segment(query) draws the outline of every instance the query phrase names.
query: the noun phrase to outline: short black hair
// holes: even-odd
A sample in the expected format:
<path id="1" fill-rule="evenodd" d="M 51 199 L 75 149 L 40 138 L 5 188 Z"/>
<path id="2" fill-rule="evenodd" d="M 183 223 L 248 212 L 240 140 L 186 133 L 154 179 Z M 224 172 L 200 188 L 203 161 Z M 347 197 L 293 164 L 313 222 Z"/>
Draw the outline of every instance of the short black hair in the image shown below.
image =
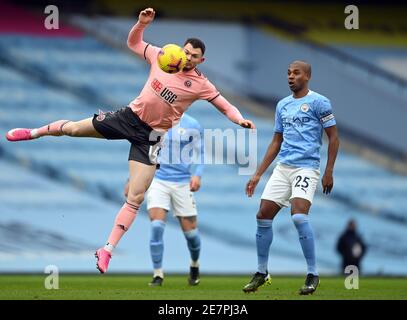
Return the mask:
<path id="1" fill-rule="evenodd" d="M 197 38 L 189 38 L 185 41 L 184 46 L 189 43 L 190 44 L 191 44 L 193 48 L 200 48 L 202 52 L 202 55 L 204 55 L 205 51 L 205 45 L 203 41 Z"/>
<path id="2" fill-rule="evenodd" d="M 301 60 L 296 60 L 292 62 L 291 61 L 290 65 L 295 64 L 296 64 L 300 65 L 308 76 L 311 77 L 311 75 L 312 71 L 311 66 L 307 61 Z"/>

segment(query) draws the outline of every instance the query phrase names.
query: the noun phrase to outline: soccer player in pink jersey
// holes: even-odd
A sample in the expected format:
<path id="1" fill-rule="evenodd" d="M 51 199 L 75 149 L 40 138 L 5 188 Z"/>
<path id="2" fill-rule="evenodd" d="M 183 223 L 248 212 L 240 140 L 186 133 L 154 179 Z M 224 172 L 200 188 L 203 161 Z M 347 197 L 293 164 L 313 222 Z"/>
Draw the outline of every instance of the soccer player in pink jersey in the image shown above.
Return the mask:
<path id="1" fill-rule="evenodd" d="M 122 237 L 132 224 L 144 199 L 144 195 L 153 179 L 157 165 L 157 155 L 160 148 L 160 140 L 167 130 L 178 123 L 182 115 L 194 101 L 201 99 L 206 100 L 212 104 L 233 122 L 245 128 L 255 128 L 252 121 L 244 119 L 236 107 L 232 105 L 221 95 L 213 84 L 195 67 L 204 61 L 205 44 L 200 40 L 192 38 L 186 40 L 184 48 L 188 60 L 183 71 L 175 74 L 168 74 L 161 70 L 157 63 L 157 58 L 160 48 L 151 45 L 143 41 L 143 32 L 146 26 L 153 21 L 155 14 L 154 9 L 148 8 L 140 12 L 138 21 L 130 31 L 127 42 L 129 48 L 151 65 L 148 79 L 140 94 L 126 107 L 114 112 L 101 113 L 80 121 L 59 120 L 39 128 L 33 129 L 16 128 L 9 131 L 5 137 L 10 141 L 18 141 L 35 139 L 45 136 L 57 136 L 88 137 L 110 139 L 127 139 L 131 144 L 129 155 L 129 189 L 126 201 L 116 216 L 113 228 L 105 246 L 96 251 L 97 267 L 102 274 L 107 271 L 112 252 Z"/>

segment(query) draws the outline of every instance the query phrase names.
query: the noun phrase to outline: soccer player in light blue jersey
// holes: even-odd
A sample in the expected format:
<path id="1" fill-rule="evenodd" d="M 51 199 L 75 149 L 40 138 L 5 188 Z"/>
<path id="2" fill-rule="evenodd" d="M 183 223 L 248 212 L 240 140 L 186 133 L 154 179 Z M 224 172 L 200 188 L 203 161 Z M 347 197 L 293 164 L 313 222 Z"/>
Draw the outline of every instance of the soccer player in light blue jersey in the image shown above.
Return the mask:
<path id="1" fill-rule="evenodd" d="M 162 266 L 164 249 L 163 236 L 166 223 L 166 216 L 169 209 L 178 218 L 187 243 L 191 259 L 188 283 L 192 285 L 198 285 L 200 281 L 199 272 L 199 260 L 201 241 L 197 226 L 197 210 L 193 194 L 200 189 L 204 158 L 204 142 L 202 129 L 198 121 L 192 117 L 184 113 L 179 123 L 166 133 L 159 157 L 160 168 L 156 171 L 155 176 L 146 194 L 148 210 L 151 222 L 150 252 L 154 270 L 153 278 L 149 286 L 162 286 L 164 275 Z"/>
<path id="2" fill-rule="evenodd" d="M 288 67 L 288 84 L 293 94 L 279 101 L 276 108 L 274 136 L 261 164 L 246 185 L 246 194 L 251 198 L 262 175 L 278 155 L 278 162 L 261 196 L 260 208 L 257 214 L 257 225 L 256 242 L 258 261 L 258 270 L 248 284 L 243 288 L 243 292 L 254 292 L 262 285 L 271 283 L 271 278 L 268 272 L 268 263 L 269 251 L 273 238 L 272 221 L 281 208 L 291 205 L 291 217 L 299 235 L 299 239 L 307 266 L 307 274 L 305 282 L 298 293 L 304 295 L 313 293 L 319 285 L 319 278 L 316 263 L 314 237 L 308 215 L 320 175 L 320 148 L 322 144 L 322 135 L 325 130 L 329 141 L 327 162 L 322 180 L 323 194 L 329 194 L 333 187 L 333 170 L 339 146 L 339 142 L 335 120 L 330 102 L 327 98 L 309 89 L 308 84 L 311 77 L 311 66 L 303 61 L 294 61 Z"/>

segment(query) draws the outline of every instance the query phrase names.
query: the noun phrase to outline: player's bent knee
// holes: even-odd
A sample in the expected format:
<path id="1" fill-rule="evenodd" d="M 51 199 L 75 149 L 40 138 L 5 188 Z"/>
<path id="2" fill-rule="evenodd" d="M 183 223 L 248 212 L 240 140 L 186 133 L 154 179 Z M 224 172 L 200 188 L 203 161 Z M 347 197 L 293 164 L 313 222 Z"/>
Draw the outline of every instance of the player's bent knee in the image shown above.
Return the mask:
<path id="1" fill-rule="evenodd" d="M 180 227 L 182 227 L 183 232 L 188 232 L 192 231 L 197 230 L 197 224 L 189 225 L 191 224 L 184 224 Z"/>
<path id="2" fill-rule="evenodd" d="M 311 202 L 305 199 L 298 198 L 294 198 L 291 202 L 291 214 L 300 213 L 302 213 L 307 214 L 309 211 L 311 206 Z"/>
<path id="3" fill-rule="evenodd" d="M 69 136 L 74 137 L 80 136 L 81 129 L 79 125 L 74 122 L 70 122 L 63 126 L 62 130 L 64 134 Z"/>
<path id="4" fill-rule="evenodd" d="M 144 200 L 144 192 L 133 193 L 129 192 L 127 198 L 127 202 L 136 205 L 141 205 Z"/>
<path id="5" fill-rule="evenodd" d="M 280 209 L 279 207 L 274 208 L 272 207 L 265 206 L 261 206 L 256 216 L 257 219 L 273 219 Z"/>
<path id="6" fill-rule="evenodd" d="M 259 210 L 256 216 L 257 219 L 265 219 L 269 218 L 266 212 Z"/>

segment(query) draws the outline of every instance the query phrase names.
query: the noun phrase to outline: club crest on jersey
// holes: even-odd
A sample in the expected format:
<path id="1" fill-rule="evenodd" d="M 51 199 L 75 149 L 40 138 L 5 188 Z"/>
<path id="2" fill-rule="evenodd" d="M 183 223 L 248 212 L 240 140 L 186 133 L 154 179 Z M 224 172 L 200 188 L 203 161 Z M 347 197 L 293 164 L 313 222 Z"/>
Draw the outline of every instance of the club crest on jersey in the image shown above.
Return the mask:
<path id="1" fill-rule="evenodd" d="M 190 80 L 186 80 L 184 83 L 185 86 L 187 87 L 191 87 L 192 83 Z"/>
<path id="2" fill-rule="evenodd" d="M 97 121 L 102 121 L 104 120 L 106 116 L 104 112 L 103 111 L 99 109 L 98 114 L 98 116 L 96 118 Z"/>
<path id="3" fill-rule="evenodd" d="M 185 128 L 180 127 L 178 130 L 178 134 L 181 135 L 185 134 L 186 132 Z"/>
<path id="4" fill-rule="evenodd" d="M 303 103 L 305 104 L 302 104 L 300 108 L 302 112 L 307 112 L 309 109 L 309 105 L 307 103 Z"/>
<path id="5" fill-rule="evenodd" d="M 154 79 L 151 83 L 151 87 L 158 93 L 160 92 L 163 87 L 162 83 L 156 79 Z"/>

